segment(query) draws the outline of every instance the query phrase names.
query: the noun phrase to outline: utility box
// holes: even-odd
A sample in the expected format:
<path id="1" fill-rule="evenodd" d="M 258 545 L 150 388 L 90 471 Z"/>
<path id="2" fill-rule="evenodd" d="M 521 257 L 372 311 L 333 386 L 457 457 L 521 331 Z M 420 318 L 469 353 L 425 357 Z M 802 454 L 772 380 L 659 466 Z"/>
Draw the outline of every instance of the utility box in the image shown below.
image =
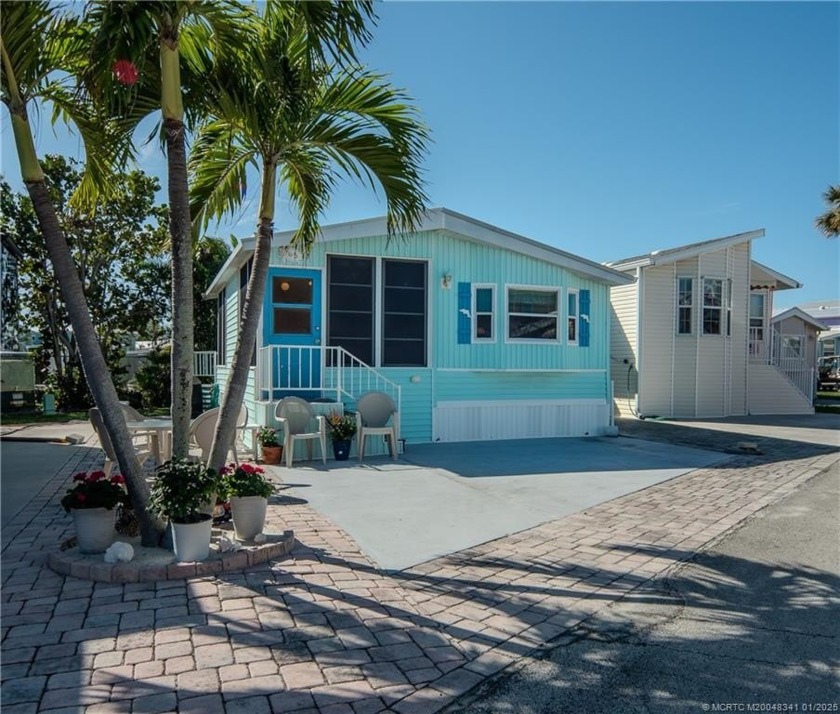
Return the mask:
<path id="1" fill-rule="evenodd" d="M 35 411 L 36 398 L 35 385 L 35 371 L 34 364 L 29 354 L 24 352 L 1 352 L 0 357 L 0 411 L 5 413 Z"/>

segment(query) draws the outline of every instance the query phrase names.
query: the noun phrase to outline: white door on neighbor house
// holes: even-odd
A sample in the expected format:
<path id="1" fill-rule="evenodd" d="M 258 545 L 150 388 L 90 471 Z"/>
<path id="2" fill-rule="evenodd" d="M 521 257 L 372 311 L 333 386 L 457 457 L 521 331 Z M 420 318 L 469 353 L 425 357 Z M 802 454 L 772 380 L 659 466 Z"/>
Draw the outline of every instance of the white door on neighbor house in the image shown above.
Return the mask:
<path id="1" fill-rule="evenodd" d="M 769 357 L 769 336 L 767 321 L 767 292 L 762 290 L 750 292 L 749 313 L 749 351 L 750 359 L 754 361 L 766 361 Z"/>

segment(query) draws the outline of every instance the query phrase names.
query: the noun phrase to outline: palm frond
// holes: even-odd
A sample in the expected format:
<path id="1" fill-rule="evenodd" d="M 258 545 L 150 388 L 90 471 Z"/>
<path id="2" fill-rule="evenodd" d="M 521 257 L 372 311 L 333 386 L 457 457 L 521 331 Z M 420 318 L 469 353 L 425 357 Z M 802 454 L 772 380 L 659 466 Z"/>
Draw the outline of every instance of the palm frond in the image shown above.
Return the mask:
<path id="1" fill-rule="evenodd" d="M 16 84 L 16 91 L 24 102 L 28 102 L 37 96 L 48 76 L 54 69 L 50 62 L 50 57 L 45 50 L 45 41 L 57 20 L 48 1 L 39 0 L 31 2 L 16 2 L 4 3 L 0 15 L 0 46 L 2 46 L 3 64 L 0 74 L 3 101 L 8 104 L 12 99 L 12 83 Z"/>
<path id="2" fill-rule="evenodd" d="M 329 157 L 319 150 L 311 147 L 297 146 L 286 153 L 280 168 L 281 182 L 286 186 L 291 200 L 297 209 L 298 226 L 291 240 L 291 245 L 307 256 L 316 239 L 320 226 L 320 218 L 328 205 L 331 193 L 336 183 L 336 177 L 330 165 Z"/>
<path id="3" fill-rule="evenodd" d="M 194 232 L 196 236 L 205 230 L 210 221 L 233 212 L 241 205 L 246 181 L 246 169 L 249 164 L 255 164 L 255 151 L 238 138 L 230 124 L 220 120 L 208 124 L 202 127 L 192 149 L 189 166 L 191 178 L 190 185 L 190 203 Z"/>
<path id="4" fill-rule="evenodd" d="M 827 237 L 836 237 L 840 236 L 840 185 L 832 185 L 824 192 L 823 196 L 824 200 L 828 206 L 828 211 L 818 217 L 815 221 L 816 228 Z"/>

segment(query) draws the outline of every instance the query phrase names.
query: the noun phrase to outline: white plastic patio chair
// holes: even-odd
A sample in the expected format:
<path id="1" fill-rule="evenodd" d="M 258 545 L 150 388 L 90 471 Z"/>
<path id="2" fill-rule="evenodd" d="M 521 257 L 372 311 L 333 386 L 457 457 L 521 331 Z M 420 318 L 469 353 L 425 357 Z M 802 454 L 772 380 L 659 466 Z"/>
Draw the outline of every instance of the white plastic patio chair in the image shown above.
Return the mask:
<path id="1" fill-rule="evenodd" d="M 369 392 L 364 394 L 357 400 L 356 409 L 358 448 L 358 457 L 361 462 L 364 455 L 366 437 L 370 435 L 383 435 L 388 439 L 390 454 L 394 460 L 398 460 L 399 420 L 399 413 L 393 399 L 388 395 L 382 392 Z"/>
<path id="2" fill-rule="evenodd" d="M 275 409 L 275 417 L 283 431 L 284 437 L 284 450 L 287 468 L 292 468 L 294 444 L 296 440 L 306 440 L 309 460 L 313 459 L 312 442 L 316 440 L 320 443 L 322 462 L 326 464 L 326 421 L 323 415 L 315 415 L 310 403 L 298 397 L 287 397 L 279 401 Z M 314 421 L 317 429 L 311 431 Z"/>
<path id="3" fill-rule="evenodd" d="M 98 408 L 90 408 L 89 413 L 90 422 L 99 441 L 101 447 L 105 453 L 105 462 L 103 467 L 106 477 L 110 477 L 112 471 L 115 465 L 119 466 L 111 438 L 106 429 L 104 421 Z M 147 444 L 138 446 L 146 447 L 140 450 L 135 443 L 135 456 L 138 462 L 138 466 L 142 468 L 145 463 L 153 454 Z"/>
<path id="4" fill-rule="evenodd" d="M 209 457 L 220 409 L 217 407 L 202 413 L 192 421 L 189 432 L 190 438 L 201 450 L 201 460 L 204 464 Z M 246 406 L 242 404 L 236 423 L 237 431 L 246 425 L 248 421 L 248 411 Z M 231 450 L 235 464 L 239 463 L 235 437 Z"/>

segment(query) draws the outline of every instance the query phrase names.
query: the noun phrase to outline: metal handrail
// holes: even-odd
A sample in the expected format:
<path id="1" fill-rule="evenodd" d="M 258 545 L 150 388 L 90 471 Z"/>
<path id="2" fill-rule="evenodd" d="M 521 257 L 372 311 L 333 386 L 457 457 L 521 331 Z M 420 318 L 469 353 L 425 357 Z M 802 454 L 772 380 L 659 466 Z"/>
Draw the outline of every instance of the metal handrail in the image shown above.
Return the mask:
<path id="1" fill-rule="evenodd" d="M 815 390 L 815 373 L 813 365 L 807 364 L 804 354 L 805 347 L 804 338 L 798 351 L 793 347 L 785 342 L 784 338 L 789 336 L 780 334 L 775 327 L 771 325 L 770 332 L 770 346 L 768 364 L 774 365 L 809 402 L 813 402 Z"/>
<path id="2" fill-rule="evenodd" d="M 257 380 L 256 390 L 258 395 L 266 394 L 268 401 L 273 401 L 275 394 L 286 392 L 315 391 L 333 393 L 337 401 L 356 401 L 363 393 L 371 391 L 382 391 L 393 398 L 399 411 L 401 404 L 401 387 L 367 364 L 341 347 L 333 346 L 292 346 L 270 345 L 258 349 L 256 376 Z M 284 369 L 287 381 L 284 385 L 280 377 Z"/>
<path id="3" fill-rule="evenodd" d="M 194 351 L 194 366 L 193 370 L 194 376 L 201 377 L 215 377 L 216 361 L 216 351 Z"/>

